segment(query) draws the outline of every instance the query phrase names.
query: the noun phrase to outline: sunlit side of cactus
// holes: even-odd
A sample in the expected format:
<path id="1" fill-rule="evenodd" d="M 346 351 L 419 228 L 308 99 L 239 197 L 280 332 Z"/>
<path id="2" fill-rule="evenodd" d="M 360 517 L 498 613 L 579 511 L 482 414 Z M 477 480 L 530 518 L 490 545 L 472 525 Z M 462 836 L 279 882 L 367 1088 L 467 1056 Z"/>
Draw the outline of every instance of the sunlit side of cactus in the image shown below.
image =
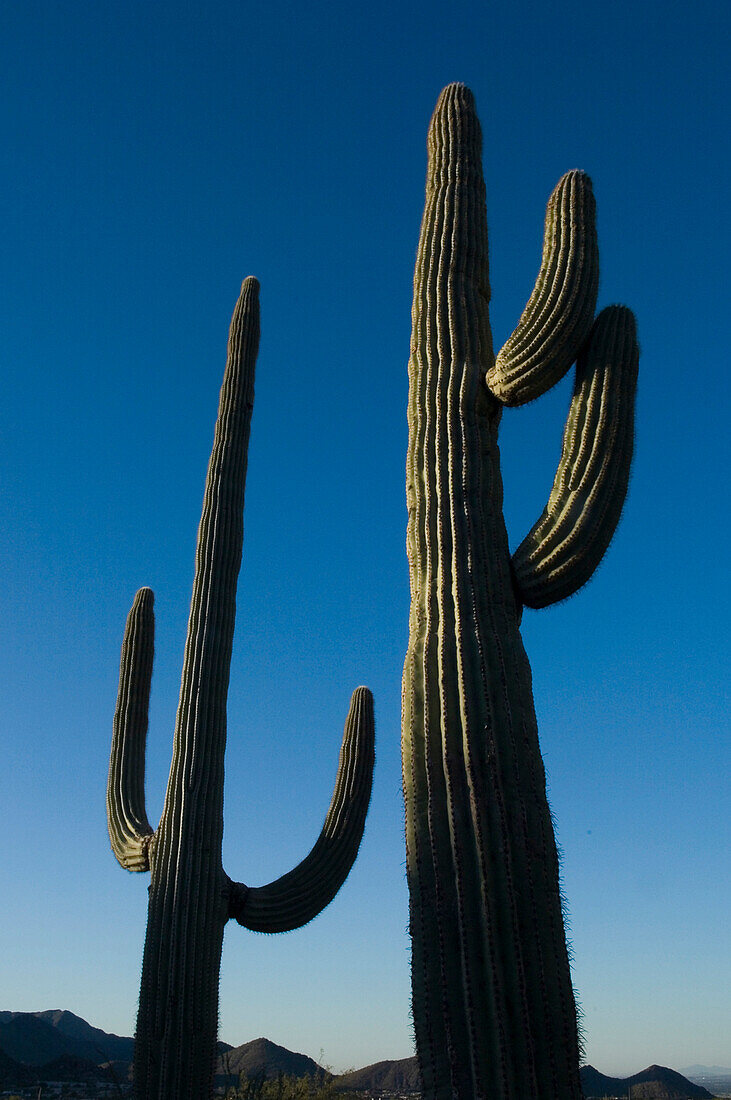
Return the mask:
<path id="1" fill-rule="evenodd" d="M 426 201 L 415 271 L 408 421 L 407 500 L 411 594 L 410 635 L 403 680 L 403 773 L 412 950 L 413 1015 L 419 1063 L 426 1100 L 580 1100 L 579 1038 L 559 886 L 559 866 L 536 727 L 530 669 L 518 628 L 523 604 L 539 608 L 571 594 L 589 578 L 610 541 L 624 501 L 632 452 L 633 408 L 638 356 L 632 314 L 614 306 L 593 319 L 599 279 L 591 182 L 582 172 L 569 172 L 558 184 L 548 205 L 541 272 L 522 318 L 497 359 L 493 354 L 489 317 L 488 249 L 480 129 L 471 92 L 460 84 L 443 90 L 429 128 Z M 502 486 L 497 439 L 502 407 L 535 399 L 557 382 L 578 358 L 576 384 L 555 484 L 545 511 L 511 559 L 502 512 Z"/>
<path id="2" fill-rule="evenodd" d="M 134 1056 L 136 1100 L 207 1100 L 211 1094 L 216 1051 L 219 974 L 224 927 L 229 918 L 255 931 L 276 932 L 297 928 L 317 915 L 335 896 L 354 862 L 363 831 L 370 796 L 374 758 L 373 702 L 367 687 L 355 689 L 345 727 L 335 790 L 321 834 L 310 854 L 292 871 L 266 886 L 252 889 L 229 879 L 222 866 L 224 765 L 227 696 L 234 629 L 236 590 L 242 552 L 245 477 L 259 335 L 258 281 L 246 278 L 231 323 L 226 365 L 198 535 L 195 574 L 169 780 L 161 821 L 154 832 L 147 819 L 144 796 L 145 748 L 154 641 L 153 593 L 146 587 L 138 592 L 128 618 L 123 644 L 107 794 L 108 825 L 112 847 L 120 864 L 130 871 L 150 871 L 149 906 Z"/>

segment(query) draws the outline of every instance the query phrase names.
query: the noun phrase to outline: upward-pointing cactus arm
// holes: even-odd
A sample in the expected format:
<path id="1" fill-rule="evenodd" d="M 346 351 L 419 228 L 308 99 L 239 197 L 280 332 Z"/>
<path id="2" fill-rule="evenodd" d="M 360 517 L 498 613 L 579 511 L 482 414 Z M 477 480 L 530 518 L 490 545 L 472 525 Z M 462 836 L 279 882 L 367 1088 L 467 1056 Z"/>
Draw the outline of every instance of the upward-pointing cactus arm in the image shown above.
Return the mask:
<path id="1" fill-rule="evenodd" d="M 512 565 L 517 595 L 527 607 L 540 608 L 569 597 L 591 578 L 610 543 L 621 514 L 627 490 L 633 449 L 634 407 L 639 355 L 634 316 L 628 308 L 615 306 L 603 310 L 596 319 L 590 338 L 578 359 L 574 393 L 564 433 L 562 455 L 546 509 L 513 555 Z"/>
<path id="2" fill-rule="evenodd" d="M 144 810 L 145 741 L 153 646 L 152 593 L 146 589 L 137 594 L 125 635 L 108 792 L 109 828 L 113 849 L 122 866 L 151 872 L 147 923 L 135 1047 L 135 1096 L 140 1100 L 200 1100 L 211 1095 L 215 1062 L 219 974 L 224 927 L 231 914 L 252 928 L 274 931 L 305 923 L 327 903 L 345 878 L 357 851 L 369 798 L 373 755 L 373 721 L 371 693 L 362 688 L 356 691 L 346 731 L 335 795 L 321 838 L 302 865 L 279 882 L 252 892 L 230 882 L 222 867 L 224 765 L 227 734 L 226 707 L 235 619 L 237 583 L 242 555 L 246 471 L 260 325 L 258 280 L 245 278 L 231 321 L 226 363 L 196 545 L 196 563 L 170 774 L 160 823 L 153 835 Z"/>
<path id="3" fill-rule="evenodd" d="M 550 197 L 546 213 L 542 262 L 534 289 L 516 328 L 498 355 L 486 378 L 488 386 L 501 403 L 510 406 L 522 405 L 539 397 L 559 381 L 574 362 L 591 329 L 598 290 L 599 271 L 598 248 L 595 224 L 595 202 L 590 178 L 582 171 L 570 171 L 561 178 Z"/>
<path id="4" fill-rule="evenodd" d="M 115 855 L 122 867 L 131 871 L 145 871 L 149 869 L 148 847 L 153 833 L 146 815 L 144 790 L 146 737 L 148 722 L 148 710 L 154 651 L 154 596 L 151 589 L 143 588 L 138 591 L 128 616 L 121 653 L 119 690 L 114 720 L 112 746 L 107 791 L 107 815 L 110 840 Z"/>
<path id="5" fill-rule="evenodd" d="M 372 694 L 366 687 L 359 687 L 353 694 L 344 732 L 336 781 L 331 803 L 320 835 L 309 855 L 291 871 L 265 886 L 251 889 L 240 883 L 230 882 L 229 915 L 241 925 L 253 931 L 273 933 L 293 930 L 309 922 L 331 902 L 345 880 L 355 860 L 362 837 L 371 792 L 374 761 L 374 720 Z"/>

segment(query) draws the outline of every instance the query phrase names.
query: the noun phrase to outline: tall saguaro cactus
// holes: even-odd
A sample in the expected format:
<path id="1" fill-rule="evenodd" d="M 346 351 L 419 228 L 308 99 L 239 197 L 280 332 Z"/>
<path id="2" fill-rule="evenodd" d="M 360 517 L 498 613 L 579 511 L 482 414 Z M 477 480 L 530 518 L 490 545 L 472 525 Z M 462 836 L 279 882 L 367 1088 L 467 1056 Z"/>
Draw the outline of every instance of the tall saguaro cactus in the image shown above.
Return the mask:
<path id="1" fill-rule="evenodd" d="M 234 628 L 236 588 L 242 553 L 244 490 L 259 328 L 258 281 L 246 278 L 231 323 L 227 360 L 197 542 L 196 566 L 171 767 L 162 818 L 156 831 L 149 826 L 144 803 L 145 744 L 153 653 L 153 593 L 145 587 L 137 593 L 124 636 L 107 795 L 109 833 L 116 859 L 129 871 L 150 871 L 149 907 L 134 1057 L 136 1100 L 207 1100 L 211 1093 L 216 1046 L 219 974 L 224 926 L 229 918 L 254 931 L 277 932 L 297 928 L 315 917 L 335 896 L 356 858 L 370 798 L 374 753 L 373 702 L 368 688 L 355 689 L 347 718 L 334 794 L 319 838 L 309 855 L 294 869 L 269 885 L 252 889 L 229 879 L 222 866 L 224 756 L 226 737 L 226 703 Z"/>
<path id="2" fill-rule="evenodd" d="M 614 306 L 594 317 L 598 279 L 593 196 L 588 176 L 572 171 L 558 183 L 548 206 L 543 257 L 537 283 L 517 328 L 495 359 L 489 321 L 488 249 L 480 129 L 471 92 L 459 83 L 443 90 L 429 128 L 426 200 L 415 272 L 410 378 L 407 486 L 411 596 L 410 635 L 403 680 L 403 773 L 412 950 L 413 1015 L 424 1094 L 428 1100 L 580 1100 L 579 1040 L 559 888 L 559 866 L 536 727 L 530 669 L 519 631 L 522 604 L 540 608 L 572 593 L 588 579 L 609 544 L 625 498 L 632 450 L 634 397 L 638 355 L 632 314 Z M 532 400 L 552 386 L 577 359 L 576 382 L 555 483 L 545 511 L 511 559 L 502 512 L 502 487 L 497 439 L 502 406 Z"/>

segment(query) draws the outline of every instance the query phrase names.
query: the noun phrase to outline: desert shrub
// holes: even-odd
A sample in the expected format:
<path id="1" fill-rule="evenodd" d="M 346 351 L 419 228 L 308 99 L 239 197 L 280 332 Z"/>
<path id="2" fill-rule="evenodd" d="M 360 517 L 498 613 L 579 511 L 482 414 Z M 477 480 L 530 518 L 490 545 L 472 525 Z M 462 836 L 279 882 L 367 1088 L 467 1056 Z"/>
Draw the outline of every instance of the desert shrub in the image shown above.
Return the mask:
<path id="1" fill-rule="evenodd" d="M 279 1074 L 276 1078 L 266 1079 L 261 1075 L 248 1078 L 243 1075 L 238 1087 L 227 1092 L 227 1100 L 346 1100 L 356 1094 L 337 1091 L 335 1079 L 331 1077 L 301 1077 Z"/>

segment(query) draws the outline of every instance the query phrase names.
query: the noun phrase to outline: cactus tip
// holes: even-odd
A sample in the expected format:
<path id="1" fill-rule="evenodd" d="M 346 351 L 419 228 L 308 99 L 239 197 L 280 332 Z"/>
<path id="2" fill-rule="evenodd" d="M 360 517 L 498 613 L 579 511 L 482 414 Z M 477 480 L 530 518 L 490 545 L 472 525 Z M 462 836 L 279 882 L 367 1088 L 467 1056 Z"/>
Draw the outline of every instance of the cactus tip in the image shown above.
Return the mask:
<path id="1" fill-rule="evenodd" d="M 260 288 L 259 280 L 254 276 L 248 276 L 242 281 L 241 291 L 242 295 L 246 290 L 250 290 L 253 293 L 257 294 Z"/>
<path id="2" fill-rule="evenodd" d="M 561 178 L 560 182 L 566 181 L 572 179 L 579 181 L 590 187 L 593 185 L 590 177 L 586 171 L 582 169 L 573 169 L 565 173 Z"/>
<path id="3" fill-rule="evenodd" d="M 591 178 L 583 169 L 572 169 L 563 174 L 554 188 L 550 201 L 555 201 L 568 192 L 569 195 L 583 194 L 590 203 L 594 204 L 593 186 Z"/>
<path id="4" fill-rule="evenodd" d="M 596 320 L 600 320 L 605 321 L 611 318 L 615 319 L 617 323 L 623 323 L 633 338 L 636 338 L 636 318 L 632 310 L 623 304 L 616 303 L 605 307 L 600 313 Z"/>
<path id="5" fill-rule="evenodd" d="M 448 101 L 456 101 L 457 105 L 463 109 L 475 109 L 475 102 L 473 93 L 467 85 L 461 82 L 451 82 L 443 88 L 438 99 L 434 114 L 438 113 L 439 109 Z"/>
<path id="6" fill-rule="evenodd" d="M 358 710 L 370 716 L 371 723 L 373 721 L 374 701 L 372 693 L 368 687 L 364 686 L 359 686 L 353 692 L 351 697 L 350 706 L 351 714 Z"/>

